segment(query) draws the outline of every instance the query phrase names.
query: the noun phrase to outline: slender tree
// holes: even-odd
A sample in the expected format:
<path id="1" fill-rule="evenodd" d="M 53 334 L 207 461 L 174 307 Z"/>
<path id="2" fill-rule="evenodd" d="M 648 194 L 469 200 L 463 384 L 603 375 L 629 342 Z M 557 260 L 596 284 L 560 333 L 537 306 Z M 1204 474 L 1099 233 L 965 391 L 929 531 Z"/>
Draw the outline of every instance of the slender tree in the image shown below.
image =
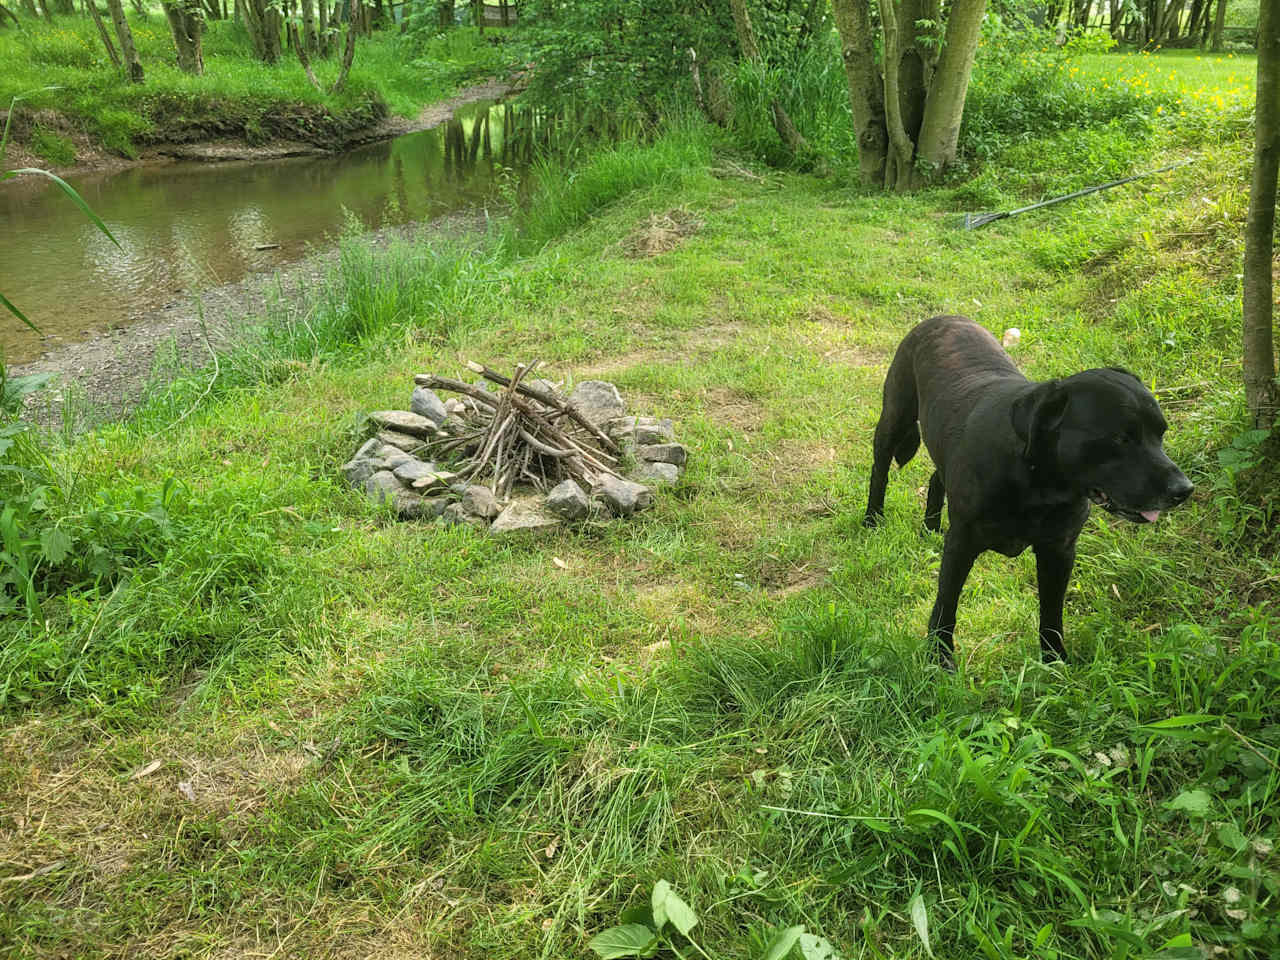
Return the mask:
<path id="1" fill-rule="evenodd" d="M 1280 0 L 1261 0 L 1259 13 L 1254 155 L 1244 261 L 1243 300 L 1243 373 L 1247 404 L 1256 426 L 1261 429 L 1272 429 L 1280 409 L 1280 389 L 1277 385 L 1273 332 L 1273 273 L 1275 257 L 1275 227 L 1278 176 L 1280 172 Z"/>
<path id="2" fill-rule="evenodd" d="M 938 50 L 938 32 L 944 20 L 938 0 L 881 0 L 878 32 L 868 0 L 831 0 L 840 37 L 864 184 L 907 191 L 933 179 L 955 159 L 961 119 L 987 0 L 952 0 Z M 883 70 L 877 58 L 877 49 L 883 50 Z"/>
<path id="3" fill-rule="evenodd" d="M 18 19 L 15 13 L 0 3 L 0 25 L 4 24 L 6 18 L 11 19 L 16 26 L 21 27 L 21 23 Z"/>
<path id="4" fill-rule="evenodd" d="M 163 0 L 162 5 L 171 30 L 175 45 L 178 66 L 183 71 L 191 74 L 202 75 L 204 69 L 202 47 L 202 36 L 204 28 L 204 18 L 203 11 L 196 0 Z"/>
<path id="5" fill-rule="evenodd" d="M 117 68 L 122 67 L 122 62 L 107 30 L 96 4 L 96 0 L 84 0 L 84 4 L 95 24 L 102 42 L 113 64 Z"/>
<path id="6" fill-rule="evenodd" d="M 142 83 L 144 79 L 144 71 L 137 54 L 131 30 L 125 15 L 121 0 L 106 0 L 112 19 L 124 62 L 127 68 L 130 81 L 136 83 Z"/>
<path id="7" fill-rule="evenodd" d="M 359 12 L 360 0 L 350 0 L 349 19 L 344 52 L 339 74 L 331 90 L 332 93 L 338 93 L 343 87 L 347 79 L 354 57 L 357 27 L 359 20 Z"/>
<path id="8" fill-rule="evenodd" d="M 1227 5 L 1227 0 L 1219 0 L 1212 34 L 1211 50 L 1216 53 L 1222 51 L 1225 23 L 1225 17 Z M 1266 5 L 1267 0 L 1261 0 L 1260 6 Z M 1261 14 L 1260 12 L 1259 26 L 1261 30 Z"/>

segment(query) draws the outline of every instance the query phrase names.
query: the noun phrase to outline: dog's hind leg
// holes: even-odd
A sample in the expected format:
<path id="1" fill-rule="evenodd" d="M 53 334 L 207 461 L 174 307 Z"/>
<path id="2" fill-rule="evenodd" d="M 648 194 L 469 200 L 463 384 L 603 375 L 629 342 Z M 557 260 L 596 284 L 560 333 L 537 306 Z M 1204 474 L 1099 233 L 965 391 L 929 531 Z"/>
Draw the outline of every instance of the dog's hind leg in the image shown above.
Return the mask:
<path id="1" fill-rule="evenodd" d="M 873 461 L 864 526 L 871 527 L 877 525 L 882 517 L 885 492 L 891 463 L 895 460 L 901 468 L 915 455 L 920 443 L 916 393 L 913 382 L 900 383 L 903 378 L 896 362 L 892 365 L 886 381 L 881 415 L 876 427 L 873 443 Z"/>
<path id="2" fill-rule="evenodd" d="M 1040 615 L 1039 639 L 1044 662 L 1067 661 L 1063 638 L 1063 605 L 1075 557 L 1075 543 L 1065 543 L 1035 544 L 1034 549 L 1036 560 Z"/>
<path id="3" fill-rule="evenodd" d="M 941 516 L 945 495 L 945 488 L 940 472 L 935 469 L 930 480 L 924 518 L 924 525 L 928 531 L 941 532 Z"/>
<path id="4" fill-rule="evenodd" d="M 948 669 L 954 669 L 954 633 L 958 601 L 965 582 L 980 551 L 972 547 L 968 538 L 959 533 L 953 524 L 946 537 L 939 574 L 937 597 L 929 620 L 929 634 L 935 639 L 937 660 Z"/>

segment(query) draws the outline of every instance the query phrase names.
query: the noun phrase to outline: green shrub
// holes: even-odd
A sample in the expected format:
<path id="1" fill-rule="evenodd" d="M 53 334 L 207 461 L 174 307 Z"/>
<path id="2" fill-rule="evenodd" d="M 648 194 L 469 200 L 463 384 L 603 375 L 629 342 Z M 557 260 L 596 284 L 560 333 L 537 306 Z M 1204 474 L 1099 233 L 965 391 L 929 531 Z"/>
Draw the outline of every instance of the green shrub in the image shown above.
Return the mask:
<path id="1" fill-rule="evenodd" d="M 74 146 L 69 140 L 53 131 L 37 124 L 33 130 L 30 140 L 31 147 L 36 154 L 50 165 L 63 166 L 73 163 L 76 158 L 76 152 Z"/>

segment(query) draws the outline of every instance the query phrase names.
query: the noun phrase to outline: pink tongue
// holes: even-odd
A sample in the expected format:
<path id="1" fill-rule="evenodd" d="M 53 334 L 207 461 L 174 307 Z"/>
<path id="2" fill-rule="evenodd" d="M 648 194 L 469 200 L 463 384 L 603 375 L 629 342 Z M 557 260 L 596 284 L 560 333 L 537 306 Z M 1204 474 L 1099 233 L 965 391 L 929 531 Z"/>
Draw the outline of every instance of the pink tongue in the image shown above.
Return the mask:
<path id="1" fill-rule="evenodd" d="M 1158 520 L 1160 514 L 1160 510 L 1145 510 L 1140 512 L 1141 515 L 1146 521 L 1154 523 Z"/>

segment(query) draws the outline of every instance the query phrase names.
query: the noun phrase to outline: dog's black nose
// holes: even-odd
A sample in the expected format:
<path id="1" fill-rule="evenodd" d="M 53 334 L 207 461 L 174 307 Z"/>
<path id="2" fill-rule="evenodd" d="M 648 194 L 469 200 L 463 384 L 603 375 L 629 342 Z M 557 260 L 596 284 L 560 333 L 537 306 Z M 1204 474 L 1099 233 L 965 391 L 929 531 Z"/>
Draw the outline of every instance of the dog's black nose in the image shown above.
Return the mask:
<path id="1" fill-rule="evenodd" d="M 1194 489 L 1193 485 L 1184 474 L 1179 471 L 1169 484 L 1168 491 L 1168 495 L 1172 505 L 1180 504 L 1190 496 Z"/>

